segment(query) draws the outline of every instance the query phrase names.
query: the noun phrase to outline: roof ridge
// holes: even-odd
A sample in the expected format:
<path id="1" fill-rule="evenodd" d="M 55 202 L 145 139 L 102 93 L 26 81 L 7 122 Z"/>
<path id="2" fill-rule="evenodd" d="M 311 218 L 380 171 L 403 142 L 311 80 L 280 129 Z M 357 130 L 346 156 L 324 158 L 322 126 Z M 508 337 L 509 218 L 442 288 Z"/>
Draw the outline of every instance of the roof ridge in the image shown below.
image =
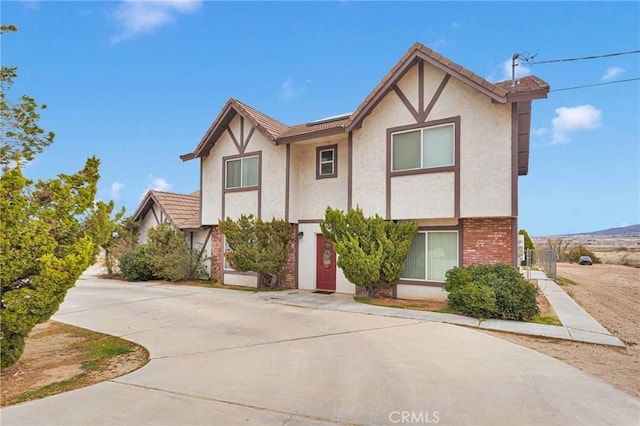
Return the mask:
<path id="1" fill-rule="evenodd" d="M 363 120 L 405 74 L 412 67 L 419 61 L 425 62 L 489 97 L 494 101 L 502 104 L 542 98 L 546 97 L 550 86 L 540 78 L 534 76 L 520 81 L 528 82 L 517 88 L 507 87 L 505 82 L 493 83 L 454 62 L 419 42 L 415 42 L 402 56 L 358 106 L 347 118 L 326 123 L 303 123 L 290 126 L 232 97 L 230 97 L 193 152 L 180 156 L 184 162 L 201 156 L 210 150 L 234 116 L 231 109 L 245 117 L 268 138 L 277 145 L 312 138 L 316 135 L 326 136 L 338 133 L 340 128 L 345 133 L 361 126 Z"/>
<path id="2" fill-rule="evenodd" d="M 236 107 L 242 110 L 243 115 L 246 115 L 252 118 L 256 127 L 269 135 L 272 140 L 274 140 L 279 136 L 287 131 L 291 127 L 253 107 L 240 101 L 235 98 L 230 98 Z M 276 125 L 277 129 L 270 129 L 262 122 L 261 118 L 265 118 L 271 121 Z M 256 117 L 256 115 L 263 116 L 261 117 Z"/>

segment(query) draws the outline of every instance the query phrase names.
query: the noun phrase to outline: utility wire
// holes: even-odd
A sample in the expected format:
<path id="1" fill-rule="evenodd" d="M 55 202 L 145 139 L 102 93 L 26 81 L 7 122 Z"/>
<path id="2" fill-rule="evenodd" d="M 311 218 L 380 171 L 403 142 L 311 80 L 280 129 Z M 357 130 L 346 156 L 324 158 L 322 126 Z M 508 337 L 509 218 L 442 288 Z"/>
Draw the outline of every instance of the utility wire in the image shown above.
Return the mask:
<path id="1" fill-rule="evenodd" d="M 636 50 L 632 51 L 607 54 L 595 56 L 591 56 L 576 58 L 570 58 L 560 59 L 541 61 L 534 61 L 529 63 L 533 65 L 550 63 L 565 62 L 586 60 L 602 58 L 609 57 L 640 53 L 640 50 Z"/>
<path id="2" fill-rule="evenodd" d="M 608 82 L 591 84 L 571 87 L 564 88 L 558 89 L 553 89 L 549 91 L 551 92 L 563 91 L 570 90 L 599 86 L 613 84 L 617 83 L 621 83 L 633 81 L 640 80 L 640 76 L 635 78 L 627 79 L 623 80 L 619 80 Z"/>

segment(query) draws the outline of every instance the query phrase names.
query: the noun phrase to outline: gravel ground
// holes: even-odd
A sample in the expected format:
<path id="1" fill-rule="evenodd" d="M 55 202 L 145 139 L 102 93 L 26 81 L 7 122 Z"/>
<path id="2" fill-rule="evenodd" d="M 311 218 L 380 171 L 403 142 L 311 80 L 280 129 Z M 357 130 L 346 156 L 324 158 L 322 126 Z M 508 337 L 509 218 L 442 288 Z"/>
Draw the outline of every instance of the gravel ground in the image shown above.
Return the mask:
<path id="1" fill-rule="evenodd" d="M 530 348 L 561 360 L 595 376 L 640 399 L 640 301 L 640 269 L 618 265 L 605 265 L 583 266 L 571 264 L 558 264 L 558 276 L 567 278 L 577 283 L 576 285 L 563 285 L 562 288 L 607 329 L 626 344 L 626 349 L 558 340 L 528 337 L 496 332 L 487 332 L 504 339 Z"/>

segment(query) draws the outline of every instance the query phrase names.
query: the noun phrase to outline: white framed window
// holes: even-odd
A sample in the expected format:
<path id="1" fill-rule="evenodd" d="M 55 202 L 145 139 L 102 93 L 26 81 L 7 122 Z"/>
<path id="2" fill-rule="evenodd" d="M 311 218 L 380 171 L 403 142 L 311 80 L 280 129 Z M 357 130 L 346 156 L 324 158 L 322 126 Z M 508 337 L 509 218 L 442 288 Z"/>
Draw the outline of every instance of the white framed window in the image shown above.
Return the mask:
<path id="1" fill-rule="evenodd" d="M 225 188 L 227 189 L 251 187 L 258 185 L 258 155 L 245 157 L 236 159 L 225 160 Z"/>
<path id="2" fill-rule="evenodd" d="M 329 178 L 337 177 L 337 145 L 333 145 L 329 146 L 316 147 L 316 179 Z"/>
<path id="3" fill-rule="evenodd" d="M 407 279 L 438 282 L 444 282 L 446 272 L 450 269 L 459 265 L 458 231 L 424 231 L 416 234 L 411 244 L 409 252 L 405 261 L 402 276 L 403 279 Z"/>
<path id="4" fill-rule="evenodd" d="M 447 123 L 447 124 L 432 126 L 419 129 L 405 131 L 392 133 L 392 171 L 397 171 L 423 169 L 438 167 L 454 166 L 455 136 L 455 123 Z"/>

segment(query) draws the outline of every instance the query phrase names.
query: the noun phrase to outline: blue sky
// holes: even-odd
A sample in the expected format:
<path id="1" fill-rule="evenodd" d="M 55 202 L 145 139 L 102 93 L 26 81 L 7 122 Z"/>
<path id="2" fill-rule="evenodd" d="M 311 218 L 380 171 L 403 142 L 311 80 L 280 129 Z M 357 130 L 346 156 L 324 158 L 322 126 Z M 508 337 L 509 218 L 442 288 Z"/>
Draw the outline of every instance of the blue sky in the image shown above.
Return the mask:
<path id="1" fill-rule="evenodd" d="M 11 95 L 26 93 L 49 106 L 42 116 L 41 125 L 57 134 L 55 143 L 24 170 L 31 178 L 46 178 L 78 170 L 88 156 L 96 154 L 102 161 L 99 198 L 113 200 L 132 214 L 145 191 L 151 188 L 187 193 L 198 189 L 198 161 L 183 163 L 178 155 L 192 151 L 229 97 L 236 98 L 285 123 L 296 124 L 354 110 L 414 42 L 420 42 L 487 79 L 497 81 L 509 78 L 507 65 L 513 53 L 537 53 L 535 62 L 640 50 L 640 2 L 495 2 L 205 2 L 193 1 L 136 2 L 128 1 L 100 2 L 2 1 L 1 23 L 18 25 L 19 33 L 2 36 L 2 65 L 17 65 L 19 76 Z M 532 235 L 575 233 L 640 223 L 640 81 L 549 93 L 549 99 L 534 101 L 530 174 L 520 178 L 520 225 Z M 556 89 L 640 77 L 640 55 L 634 54 L 601 59 L 520 66 L 518 72 L 538 75 Z"/>

